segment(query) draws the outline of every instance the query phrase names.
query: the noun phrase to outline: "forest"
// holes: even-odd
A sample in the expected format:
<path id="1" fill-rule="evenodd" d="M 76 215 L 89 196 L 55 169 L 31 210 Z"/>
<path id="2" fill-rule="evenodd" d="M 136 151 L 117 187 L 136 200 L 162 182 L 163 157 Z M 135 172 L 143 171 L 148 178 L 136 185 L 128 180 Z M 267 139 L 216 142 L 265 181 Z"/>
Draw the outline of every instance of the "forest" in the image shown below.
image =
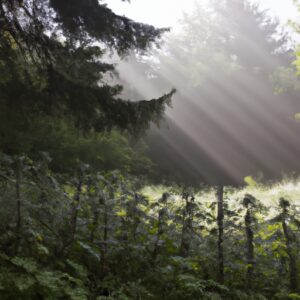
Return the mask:
<path id="1" fill-rule="evenodd" d="M 136 0 L 0 0 L 0 300 L 269 300 L 300 299 L 300 41 L 300 21 L 290 19 L 286 24 L 261 6 L 262 0 L 195 0 L 190 11 L 182 13 L 178 28 L 162 27 L 135 20 L 114 10 L 113 2 L 134 7 Z M 300 17 L 300 3 L 295 0 L 292 8 Z M 180 7 L 180 1 L 171 4 Z"/>

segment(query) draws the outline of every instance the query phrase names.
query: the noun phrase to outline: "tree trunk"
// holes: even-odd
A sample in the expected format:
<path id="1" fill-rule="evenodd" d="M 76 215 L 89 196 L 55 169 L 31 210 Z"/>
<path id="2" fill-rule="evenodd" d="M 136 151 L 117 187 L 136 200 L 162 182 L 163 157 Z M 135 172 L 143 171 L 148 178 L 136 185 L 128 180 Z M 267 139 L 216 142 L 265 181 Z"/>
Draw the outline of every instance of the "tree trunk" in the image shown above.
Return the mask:
<path id="1" fill-rule="evenodd" d="M 223 243 L 223 239 L 224 229 L 223 225 L 224 219 L 224 205 L 223 196 L 224 186 L 220 184 L 217 188 L 217 215 L 218 235 L 218 240 L 217 244 L 218 252 L 218 279 L 219 283 L 223 284 L 224 282 L 224 260 Z"/>
<path id="2" fill-rule="evenodd" d="M 289 269 L 290 283 L 290 287 L 291 291 L 297 291 L 298 287 L 297 280 L 297 268 L 296 259 L 293 252 L 292 242 L 292 238 L 290 235 L 289 229 L 287 224 L 286 221 L 285 212 L 282 221 L 282 226 L 284 234 L 286 247 L 288 256 L 289 258 Z"/>
<path id="3" fill-rule="evenodd" d="M 104 207 L 103 216 L 103 240 L 101 250 L 101 275 L 104 279 L 107 273 L 107 268 L 106 255 L 108 251 L 108 247 L 109 227 L 109 209 L 107 200 L 111 200 L 110 201 L 114 200 L 115 196 L 114 189 L 113 187 L 109 185 L 108 187 L 109 199 L 106 197 L 103 198 L 103 209 Z"/>
<path id="4" fill-rule="evenodd" d="M 21 182 L 21 169 L 19 160 L 16 164 L 15 171 L 15 179 L 16 199 L 16 205 L 17 203 L 16 211 L 17 209 L 16 218 L 16 252 L 20 251 L 19 250 L 20 241 L 21 237 L 22 215 L 21 214 L 21 194 L 20 190 Z"/>
<path id="5" fill-rule="evenodd" d="M 159 253 L 160 245 L 159 246 L 161 236 L 162 236 L 164 232 L 163 229 L 163 221 L 164 211 L 162 208 L 159 212 L 158 221 L 158 229 L 156 237 L 152 254 L 152 262 L 153 266 L 155 266 L 156 260 Z"/>
<path id="6" fill-rule="evenodd" d="M 82 189 L 82 179 L 80 178 L 76 187 L 76 192 L 72 205 L 73 214 L 71 220 L 71 236 L 70 241 L 74 242 L 76 232 L 77 230 L 77 225 L 78 213 L 80 205 L 80 201 Z"/>
<path id="7" fill-rule="evenodd" d="M 99 204 L 101 203 L 102 199 L 102 194 L 99 196 L 98 194 L 98 203 L 94 198 L 93 200 L 93 196 L 91 192 L 91 187 L 92 183 L 91 181 L 89 182 L 88 191 L 89 199 L 92 200 L 92 209 L 93 215 L 92 226 L 90 234 L 90 242 L 93 243 L 95 238 L 95 234 L 97 230 L 99 221 Z"/>
<path id="8" fill-rule="evenodd" d="M 246 250 L 247 252 L 246 256 L 247 260 L 247 284 L 248 288 L 251 288 L 252 284 L 254 267 L 255 260 L 254 255 L 254 245 L 253 240 L 252 219 L 251 212 L 249 207 L 247 207 L 247 211 L 245 217 L 246 238 Z"/>
<path id="9" fill-rule="evenodd" d="M 80 201 L 82 189 L 82 179 L 80 178 L 77 183 L 76 188 L 76 192 L 74 196 L 73 201 L 71 205 L 71 214 L 69 228 L 67 229 L 71 232 L 67 240 L 60 245 L 59 246 L 57 252 L 56 250 L 56 255 L 60 258 L 63 254 L 64 256 L 64 251 L 74 242 L 77 229 L 77 225 L 78 213 L 80 206 Z"/>
<path id="10" fill-rule="evenodd" d="M 193 226 L 193 213 L 194 197 L 190 197 L 190 200 L 188 195 L 182 199 L 186 200 L 185 201 L 185 206 L 183 214 L 182 230 L 181 235 L 180 255 L 186 258 L 189 254 L 190 250 L 191 238 L 191 234 Z"/>

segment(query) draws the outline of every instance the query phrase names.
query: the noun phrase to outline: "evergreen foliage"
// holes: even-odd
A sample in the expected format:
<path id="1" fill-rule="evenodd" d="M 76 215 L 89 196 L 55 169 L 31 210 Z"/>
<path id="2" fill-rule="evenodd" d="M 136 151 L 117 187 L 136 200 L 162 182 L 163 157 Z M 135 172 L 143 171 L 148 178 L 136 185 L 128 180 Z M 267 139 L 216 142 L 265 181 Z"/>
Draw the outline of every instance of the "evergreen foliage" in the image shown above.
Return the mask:
<path id="1" fill-rule="evenodd" d="M 63 120 L 73 123 L 80 133 L 100 132 L 109 131 L 114 128 L 138 135 L 146 129 L 151 121 L 158 121 L 162 116 L 165 106 L 169 104 L 173 91 L 157 99 L 134 102 L 122 99 L 118 96 L 123 88 L 119 85 L 110 85 L 107 76 L 114 73 L 114 66 L 105 62 L 103 55 L 110 49 L 124 56 L 131 50 L 145 52 L 166 30 L 135 22 L 127 18 L 116 15 L 103 3 L 96 1 L 61 1 L 33 0 L 17 1 L 0 1 L 0 123 L 1 149 L 7 153 L 24 152 L 21 145 L 22 137 L 30 134 L 35 135 L 34 127 L 48 117 L 53 117 L 53 123 Z M 48 124 L 42 124 L 45 128 Z"/>

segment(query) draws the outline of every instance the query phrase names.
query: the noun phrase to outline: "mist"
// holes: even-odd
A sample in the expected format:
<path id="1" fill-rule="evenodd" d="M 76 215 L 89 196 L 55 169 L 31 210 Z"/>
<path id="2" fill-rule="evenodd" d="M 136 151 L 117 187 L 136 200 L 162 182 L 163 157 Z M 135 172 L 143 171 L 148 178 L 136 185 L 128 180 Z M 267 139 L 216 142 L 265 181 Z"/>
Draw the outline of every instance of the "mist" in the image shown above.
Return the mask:
<path id="1" fill-rule="evenodd" d="M 300 171 L 299 151 L 300 147 L 299 134 L 300 126 L 294 116 L 300 109 L 300 101 L 297 90 L 298 81 L 293 63 L 295 59 L 291 39 L 276 19 L 270 18 L 266 11 L 262 11 L 257 5 L 247 1 L 237 0 L 229 3 L 212 1 L 211 6 L 196 4 L 191 14 L 186 14 L 182 19 L 180 32 L 166 35 L 162 47 L 154 50 L 146 55 L 133 55 L 118 66 L 121 81 L 125 88 L 122 96 L 138 99 L 151 99 L 176 87 L 177 92 L 173 99 L 172 104 L 159 128 L 155 125 L 148 131 L 146 139 L 149 146 L 151 157 L 166 176 L 177 176 L 190 182 L 227 183 L 242 183 L 245 177 L 250 175 L 262 179 L 280 178 L 283 174 Z M 287 80 L 295 82 L 292 88 L 286 85 Z"/>

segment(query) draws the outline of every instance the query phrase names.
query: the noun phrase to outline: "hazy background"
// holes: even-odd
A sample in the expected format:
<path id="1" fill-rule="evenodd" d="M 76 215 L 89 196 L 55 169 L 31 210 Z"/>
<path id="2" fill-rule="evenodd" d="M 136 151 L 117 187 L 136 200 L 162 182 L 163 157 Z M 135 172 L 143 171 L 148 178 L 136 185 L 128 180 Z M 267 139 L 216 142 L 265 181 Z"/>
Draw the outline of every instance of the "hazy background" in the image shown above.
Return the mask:
<path id="1" fill-rule="evenodd" d="M 196 1 L 194 0 L 179 1 L 169 0 L 131 0 L 130 3 L 117 0 L 103 1 L 118 14 L 123 14 L 135 20 L 148 23 L 160 27 L 172 27 L 176 30 L 180 25 L 179 20 L 184 12 L 191 12 Z M 290 19 L 295 19 L 299 17 L 292 0 L 260 0 L 256 1 L 251 1 L 258 3 L 262 9 L 266 9 L 269 10 L 269 14 L 280 19 L 281 23 L 284 24 Z M 199 0 L 198 2 L 204 3 L 204 4 L 209 2 L 209 0 Z"/>
<path id="2" fill-rule="evenodd" d="M 287 24 L 289 19 L 297 20 L 297 10 L 292 1 L 256 1 L 231 0 L 223 8 L 220 1 L 131 1 L 131 5 L 115 0 L 111 0 L 108 5 L 114 10 L 136 20 L 163 27 L 172 26 L 172 32 L 166 35 L 161 49 L 152 51 L 148 57 L 134 55 L 126 61 L 118 61 L 121 82 L 125 87 L 123 97 L 139 100 L 155 98 L 175 87 L 177 91 L 171 108 L 167 110 L 165 121 L 161 123 L 160 128 L 153 126 L 148 133 L 146 140 L 150 149 L 150 155 L 159 168 L 161 174 L 165 174 L 168 178 L 193 183 L 203 181 L 211 183 L 242 183 L 245 177 L 249 175 L 263 179 L 277 178 L 289 173 L 300 171 L 300 143 L 299 138 L 300 126 L 294 116 L 300 111 L 299 82 L 295 75 L 296 71 L 293 66 L 296 35 Z"/>

